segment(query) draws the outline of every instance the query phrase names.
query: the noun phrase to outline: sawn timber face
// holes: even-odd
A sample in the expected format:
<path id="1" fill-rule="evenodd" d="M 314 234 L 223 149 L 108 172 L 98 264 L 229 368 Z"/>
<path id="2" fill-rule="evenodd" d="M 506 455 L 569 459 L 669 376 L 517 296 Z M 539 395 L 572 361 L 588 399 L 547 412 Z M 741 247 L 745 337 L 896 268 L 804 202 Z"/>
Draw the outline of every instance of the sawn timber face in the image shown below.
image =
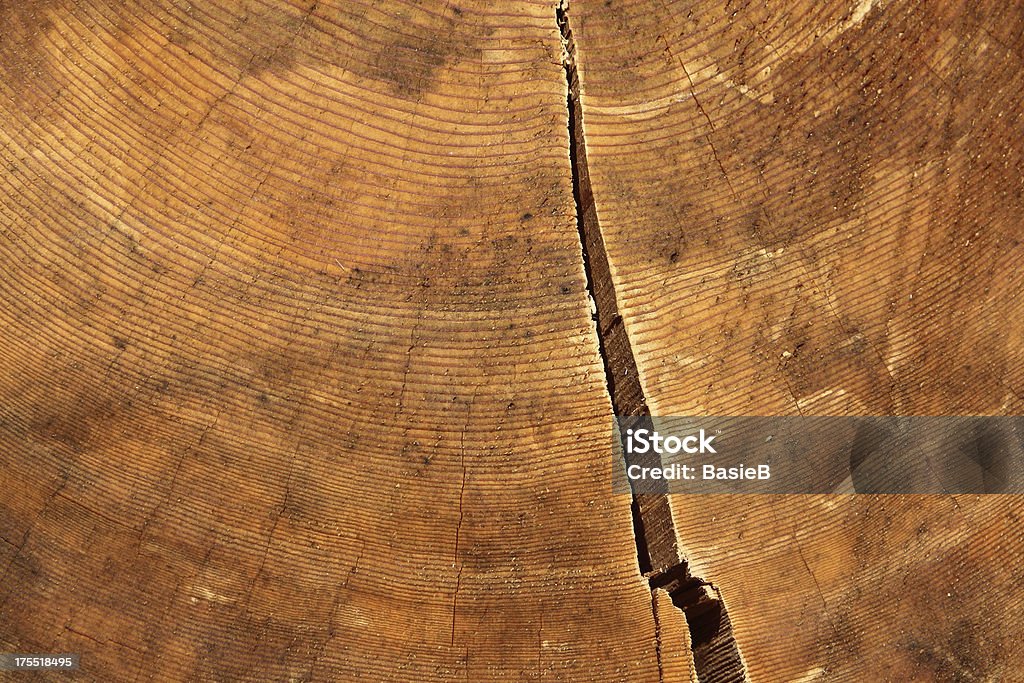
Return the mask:
<path id="1" fill-rule="evenodd" d="M 576 0 L 572 6 L 589 174 L 618 305 L 650 410 L 654 415 L 819 414 L 1019 414 L 1024 406 L 1024 310 L 1021 232 L 1022 194 L 1020 17 L 1001 2 L 959 7 L 943 3 L 678 3 Z M 694 574 L 714 583 L 725 600 L 740 650 L 752 681 L 979 680 L 1006 678 L 1024 669 L 1018 642 L 1024 630 L 1019 564 L 1024 553 L 1019 501 L 1010 497 L 856 497 L 672 498 L 679 549 Z"/>
<path id="2" fill-rule="evenodd" d="M 141 3 L 51 2 L 3 7 L 12 38 L 0 47 L 0 216 L 0 320 L 0 574 L 0 648 L 80 652 L 85 677 L 100 680 L 160 679 L 657 681 L 659 649 L 650 594 L 637 566 L 627 498 L 609 496 L 610 412 L 576 234 L 558 28 L 551 3 Z"/>

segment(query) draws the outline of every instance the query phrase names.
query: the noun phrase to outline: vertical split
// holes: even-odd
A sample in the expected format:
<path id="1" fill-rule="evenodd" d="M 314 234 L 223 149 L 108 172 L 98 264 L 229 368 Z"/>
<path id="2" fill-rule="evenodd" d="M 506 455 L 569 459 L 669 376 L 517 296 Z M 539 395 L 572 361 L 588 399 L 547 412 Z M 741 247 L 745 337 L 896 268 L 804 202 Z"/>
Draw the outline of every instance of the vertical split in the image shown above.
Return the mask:
<path id="1" fill-rule="evenodd" d="M 627 426 L 650 426 L 651 416 L 640 381 L 636 362 L 618 307 L 607 254 L 600 228 L 589 175 L 575 47 L 569 23 L 568 0 L 560 0 L 555 13 L 563 47 L 562 59 L 566 74 L 569 147 L 576 217 L 588 289 L 596 309 L 595 319 L 599 346 L 612 405 L 624 431 Z M 633 523 L 639 566 L 649 581 L 651 590 L 661 589 L 668 592 L 674 605 L 684 613 L 690 632 L 694 663 L 700 683 L 741 683 L 747 679 L 725 608 L 715 587 L 690 574 L 685 559 L 679 553 L 667 490 L 654 493 L 634 492 L 632 503 Z"/>

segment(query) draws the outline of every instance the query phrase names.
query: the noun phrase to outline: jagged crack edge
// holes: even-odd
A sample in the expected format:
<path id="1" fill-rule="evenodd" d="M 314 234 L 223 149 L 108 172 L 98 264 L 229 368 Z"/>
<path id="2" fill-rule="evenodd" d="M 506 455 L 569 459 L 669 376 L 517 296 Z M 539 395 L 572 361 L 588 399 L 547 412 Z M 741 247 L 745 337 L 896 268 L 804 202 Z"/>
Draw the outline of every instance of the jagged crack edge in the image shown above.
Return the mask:
<path id="1" fill-rule="evenodd" d="M 679 563 L 661 571 L 651 571 L 651 556 L 644 530 L 645 526 L 638 499 L 635 495 L 631 506 L 639 566 L 649 580 L 653 601 L 665 575 L 678 574 L 683 577 L 682 583 L 669 593 L 675 606 L 682 611 L 690 629 L 696 672 L 700 683 L 712 683 L 747 680 L 746 669 L 732 633 L 731 623 L 719 590 L 712 584 L 692 576 L 681 557 Z M 626 413 L 617 402 L 616 373 L 606 343 L 607 330 L 622 322 L 613 301 L 611 311 L 603 311 L 596 290 L 594 268 L 588 242 L 604 246 L 599 233 L 590 238 L 585 218 L 586 208 L 583 203 L 580 165 L 586 163 L 582 123 L 576 116 L 582 117 L 582 108 L 578 98 L 579 81 L 575 59 L 575 49 L 569 24 L 569 0 L 560 0 L 556 7 L 556 19 L 561 38 L 562 58 L 566 81 L 566 98 L 570 164 L 576 223 L 585 273 L 587 291 L 594 308 L 593 316 L 609 396 L 616 411 Z M 697 651 L 703 645 L 693 639 L 700 627 L 696 603 L 688 604 L 686 596 L 701 587 L 710 587 L 714 595 L 723 625 L 718 646 L 725 650 L 725 660 L 709 659 Z M 634 407 L 638 413 L 650 415 L 640 388 L 636 393 L 641 404 Z M 636 363 L 626 337 L 629 365 L 636 374 Z M 660 634 L 657 645 L 659 672 L 662 665 Z M 602 331 L 602 323 L 610 312 L 612 322 Z M 606 252 L 597 256 L 607 260 Z"/>

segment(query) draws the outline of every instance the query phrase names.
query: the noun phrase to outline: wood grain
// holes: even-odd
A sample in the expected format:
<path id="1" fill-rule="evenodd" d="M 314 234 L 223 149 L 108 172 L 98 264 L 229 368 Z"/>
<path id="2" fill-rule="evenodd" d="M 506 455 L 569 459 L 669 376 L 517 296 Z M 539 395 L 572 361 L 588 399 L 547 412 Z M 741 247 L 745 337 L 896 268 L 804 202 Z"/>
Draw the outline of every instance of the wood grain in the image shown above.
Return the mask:
<path id="1" fill-rule="evenodd" d="M 662 515 L 649 537 L 635 538 L 629 498 L 609 495 L 613 377 L 633 373 L 625 392 L 657 414 L 1019 414 L 1024 407 L 1024 306 L 1022 66 L 1024 19 L 1012 3 L 863 0 L 779 3 L 606 0 L 476 2 L 237 0 L 221 3 L 34 0 L 0 5 L 0 651 L 81 652 L 80 680 L 697 681 L 1014 681 L 1024 672 L 1021 501 L 1009 496 L 655 497 L 636 506 Z M 668 591 L 676 584 L 723 599 L 744 667 L 700 650 L 707 635 Z M 614 313 L 598 337 L 592 306 Z M 602 265 L 580 249 L 599 237 Z"/>
<path id="2" fill-rule="evenodd" d="M 651 412 L 657 415 L 810 414 L 1015 414 L 1024 409 L 1024 321 L 1022 229 L 1021 15 L 1005 3 L 875 2 L 784 3 L 575 1 L 570 9 L 577 51 L 590 178 L 617 299 Z M 1024 665 L 1017 643 L 1024 632 L 1021 503 L 1016 497 L 836 497 L 674 497 L 672 503 L 677 540 L 693 574 L 714 583 L 725 601 L 750 681 L 909 681 L 1020 680 Z"/>
<path id="3" fill-rule="evenodd" d="M 573 207 L 561 48 L 553 3 L 328 2 L 123 3 L 46 1 L 2 4 L 0 60 L 0 280 L 0 650 L 82 653 L 80 680 L 559 680 L 656 681 L 660 652 L 649 590 L 638 569 L 627 498 L 608 496 L 610 407 L 589 306 Z"/>

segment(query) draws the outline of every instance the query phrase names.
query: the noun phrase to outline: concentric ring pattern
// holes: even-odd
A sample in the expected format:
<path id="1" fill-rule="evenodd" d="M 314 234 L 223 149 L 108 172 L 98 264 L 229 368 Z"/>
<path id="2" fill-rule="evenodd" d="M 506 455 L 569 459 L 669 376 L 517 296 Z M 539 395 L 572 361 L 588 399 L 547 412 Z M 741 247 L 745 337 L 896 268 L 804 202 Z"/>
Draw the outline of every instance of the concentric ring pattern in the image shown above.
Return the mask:
<path id="1" fill-rule="evenodd" d="M 572 196 L 561 49 L 551 2 L 298 2 L 263 0 L 219 3 L 5 2 L 0 57 L 0 488 L 0 649 L 80 652 L 83 680 L 657 680 L 658 666 L 650 595 L 638 571 L 627 499 L 607 496 L 610 409 L 587 298 Z"/>

